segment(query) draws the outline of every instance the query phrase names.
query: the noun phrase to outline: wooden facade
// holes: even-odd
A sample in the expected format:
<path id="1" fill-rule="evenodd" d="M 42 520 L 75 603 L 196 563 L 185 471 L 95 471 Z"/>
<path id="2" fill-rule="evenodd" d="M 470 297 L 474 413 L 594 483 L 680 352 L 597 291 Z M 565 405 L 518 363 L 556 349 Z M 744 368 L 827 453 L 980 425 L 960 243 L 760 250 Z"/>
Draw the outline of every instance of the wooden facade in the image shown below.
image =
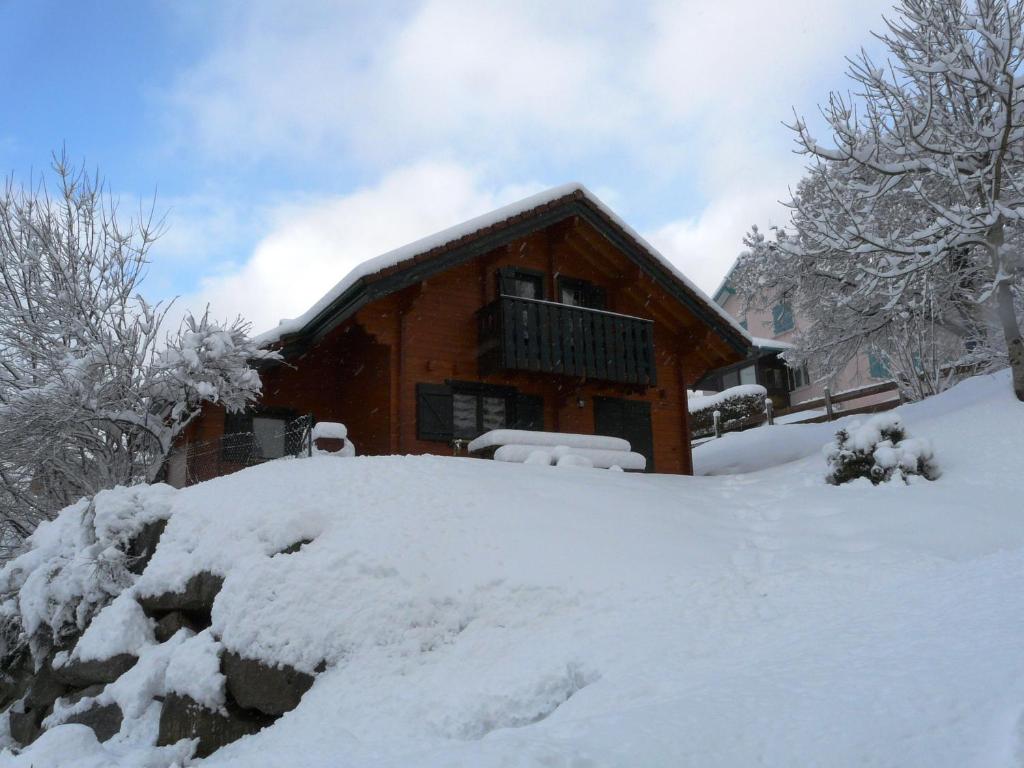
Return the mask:
<path id="1" fill-rule="evenodd" d="M 695 293 L 582 192 L 576 191 L 437 247 L 360 280 L 301 329 L 277 342 L 285 361 L 262 370 L 264 394 L 256 412 L 310 414 L 315 420 L 345 422 L 360 455 L 451 453 L 474 431 L 503 426 L 587 434 L 614 431 L 633 436 L 634 449 L 648 454 L 650 470 L 688 474 L 691 470 L 686 390 L 711 369 L 744 359 L 749 343 Z M 194 426 L 192 440 L 215 440 L 224 431 L 225 413 L 210 407 Z M 223 470 L 192 468 L 189 476 L 199 480 Z"/>

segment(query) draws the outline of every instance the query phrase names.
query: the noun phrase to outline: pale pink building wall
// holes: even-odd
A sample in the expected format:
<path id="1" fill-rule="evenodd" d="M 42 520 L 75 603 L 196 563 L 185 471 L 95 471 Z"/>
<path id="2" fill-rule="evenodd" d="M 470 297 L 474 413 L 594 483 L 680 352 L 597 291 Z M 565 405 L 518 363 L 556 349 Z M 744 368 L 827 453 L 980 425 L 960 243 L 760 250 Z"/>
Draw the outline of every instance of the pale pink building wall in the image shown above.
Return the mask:
<path id="1" fill-rule="evenodd" d="M 870 367 L 867 354 L 861 352 L 836 376 L 830 380 L 818 383 L 812 383 L 794 390 L 790 394 L 791 403 L 795 405 L 801 402 L 821 397 L 824 393 L 824 388 L 827 384 L 833 394 L 878 384 L 889 379 L 873 378 L 870 374 Z M 743 312 L 743 299 L 737 295 L 731 294 L 720 303 L 724 310 L 739 321 L 746 321 L 748 330 L 751 336 L 789 343 L 794 343 L 794 338 L 801 325 L 800 316 L 794 311 L 794 328 L 778 334 L 774 333 L 772 316 L 770 308 L 766 310 L 750 309 Z M 888 392 L 835 405 L 837 410 L 867 405 L 893 399 L 895 393 Z M 815 371 L 811 370 L 811 379 L 815 377 Z"/>

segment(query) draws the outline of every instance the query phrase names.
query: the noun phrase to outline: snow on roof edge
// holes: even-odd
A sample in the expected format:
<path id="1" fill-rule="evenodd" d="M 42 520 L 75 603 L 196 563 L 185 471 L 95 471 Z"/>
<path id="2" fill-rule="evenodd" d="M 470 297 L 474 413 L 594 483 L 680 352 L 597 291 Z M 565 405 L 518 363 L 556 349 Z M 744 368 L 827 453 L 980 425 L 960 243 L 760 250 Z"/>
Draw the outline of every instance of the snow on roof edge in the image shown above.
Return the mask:
<path id="1" fill-rule="evenodd" d="M 755 347 L 762 349 L 790 349 L 794 347 L 794 344 L 789 342 L 761 337 L 753 337 L 752 335 L 751 339 Z"/>
<path id="2" fill-rule="evenodd" d="M 432 250 L 574 193 L 578 192 L 631 237 L 714 313 L 749 343 L 753 344 L 751 336 L 738 322 L 685 276 L 679 269 L 580 182 L 571 182 L 550 188 L 437 232 L 362 262 L 354 268 L 305 312 L 296 318 L 281 320 L 276 327 L 256 336 L 255 341 L 260 347 L 279 342 L 283 337 L 300 331 L 361 279 L 377 273 Z"/>

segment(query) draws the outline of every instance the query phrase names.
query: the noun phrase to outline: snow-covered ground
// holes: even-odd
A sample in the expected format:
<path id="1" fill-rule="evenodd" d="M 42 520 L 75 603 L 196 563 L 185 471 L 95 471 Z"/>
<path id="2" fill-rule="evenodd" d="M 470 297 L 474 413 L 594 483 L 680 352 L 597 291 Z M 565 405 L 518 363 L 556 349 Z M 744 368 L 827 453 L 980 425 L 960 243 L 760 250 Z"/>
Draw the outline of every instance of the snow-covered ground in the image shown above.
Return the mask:
<path id="1" fill-rule="evenodd" d="M 943 476 L 934 482 L 826 486 L 821 451 L 837 425 L 786 425 L 732 434 L 698 448 L 695 463 L 705 477 L 657 476 L 434 457 L 283 459 L 174 494 L 173 515 L 156 556 L 136 588 L 162 589 L 205 567 L 228 576 L 214 609 L 213 631 L 227 646 L 310 669 L 323 659 L 328 665 L 299 705 L 269 729 L 228 746 L 202 764 L 221 768 L 375 766 L 623 766 L 1003 766 L 1024 764 L 1024 414 L 1004 374 L 972 380 L 935 399 L 898 409 L 911 435 L 931 438 Z M 82 725 L 51 730 L 21 756 L 0 756 L 0 766 L 57 767 L 165 765 L 170 758 L 113 740 L 101 746 Z M 294 555 L 269 557 L 298 538 L 314 539 Z"/>

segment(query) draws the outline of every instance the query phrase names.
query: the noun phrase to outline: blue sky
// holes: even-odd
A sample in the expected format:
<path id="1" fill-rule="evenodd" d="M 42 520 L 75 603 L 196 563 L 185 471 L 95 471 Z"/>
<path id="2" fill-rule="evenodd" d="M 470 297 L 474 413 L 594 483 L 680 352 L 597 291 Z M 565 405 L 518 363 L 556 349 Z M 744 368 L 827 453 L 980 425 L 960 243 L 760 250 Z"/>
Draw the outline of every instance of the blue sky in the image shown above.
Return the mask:
<path id="1" fill-rule="evenodd" d="M 0 168 L 22 180 L 47 165 L 51 151 L 65 145 L 71 156 L 101 170 L 126 209 L 156 194 L 158 209 L 167 213 L 167 233 L 154 249 L 146 291 L 155 299 L 181 294 L 180 305 L 251 317 L 258 330 L 302 311 L 359 261 L 539 189 L 571 180 L 583 181 L 709 291 L 728 268 L 749 225 L 785 222 L 779 202 L 799 177 L 801 162 L 782 123 L 796 110 L 811 115 L 831 88 L 842 87 L 843 57 L 868 41 L 888 3 L 819 0 L 690 2 L 397 2 L 80 2 L 0 0 L 0 79 L 7 102 L 0 116 Z"/>

